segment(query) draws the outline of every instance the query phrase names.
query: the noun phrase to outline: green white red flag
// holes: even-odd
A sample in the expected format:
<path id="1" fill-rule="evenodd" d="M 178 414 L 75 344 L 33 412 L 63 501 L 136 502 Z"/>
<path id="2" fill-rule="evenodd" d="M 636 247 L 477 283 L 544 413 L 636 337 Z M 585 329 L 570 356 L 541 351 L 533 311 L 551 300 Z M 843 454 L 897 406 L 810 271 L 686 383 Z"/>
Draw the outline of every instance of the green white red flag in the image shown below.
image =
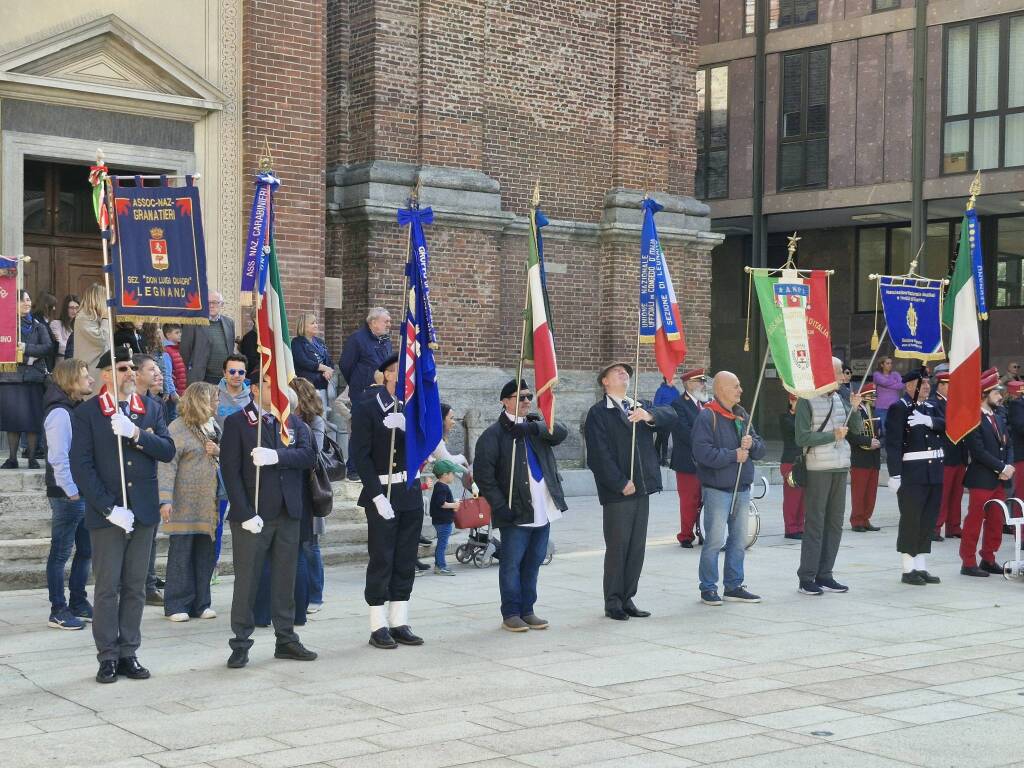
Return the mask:
<path id="1" fill-rule="evenodd" d="M 793 269 L 772 270 L 756 269 L 752 273 L 774 366 L 785 389 L 797 397 L 808 398 L 831 392 L 838 387 L 832 361 L 827 273 L 823 270 L 804 271 Z"/>
<path id="2" fill-rule="evenodd" d="M 291 436 L 285 426 L 290 413 L 290 382 L 295 376 L 294 366 L 290 345 L 290 337 L 272 227 L 271 229 L 269 251 L 259 281 L 260 294 L 257 314 L 258 338 L 262 374 L 270 378 L 271 412 L 279 421 L 281 441 L 285 446 L 291 442 Z"/>
<path id="3" fill-rule="evenodd" d="M 558 371 L 553 336 L 552 320 L 546 282 L 541 228 L 549 223 L 542 212 L 534 206 L 530 214 L 531 221 L 527 275 L 528 285 L 528 297 L 526 307 L 526 331 L 524 345 L 524 361 L 533 364 L 535 377 L 535 394 L 540 412 L 551 432 L 554 427 L 555 394 L 554 388 L 558 381 Z"/>

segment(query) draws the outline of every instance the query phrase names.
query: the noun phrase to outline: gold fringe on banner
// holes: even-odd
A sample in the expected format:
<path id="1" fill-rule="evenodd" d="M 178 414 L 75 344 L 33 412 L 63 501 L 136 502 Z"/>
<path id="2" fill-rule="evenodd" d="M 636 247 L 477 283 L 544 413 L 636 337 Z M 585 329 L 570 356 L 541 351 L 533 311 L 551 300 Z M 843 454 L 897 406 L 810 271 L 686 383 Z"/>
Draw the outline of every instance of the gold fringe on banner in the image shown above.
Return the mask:
<path id="1" fill-rule="evenodd" d="M 876 293 L 875 306 L 873 318 L 873 332 L 870 343 L 870 349 L 873 351 L 878 350 L 880 343 L 877 327 L 877 323 L 880 295 L 880 279 L 876 283 Z"/>
<path id="2" fill-rule="evenodd" d="M 18 365 L 17 363 L 9 362 L 4 363 L 0 363 L 0 373 L 12 373 L 17 371 Z"/>
<path id="3" fill-rule="evenodd" d="M 209 324 L 209 317 L 197 318 L 181 318 L 157 316 L 115 313 L 115 323 L 127 322 L 138 323 L 172 324 L 185 325 L 204 325 Z"/>

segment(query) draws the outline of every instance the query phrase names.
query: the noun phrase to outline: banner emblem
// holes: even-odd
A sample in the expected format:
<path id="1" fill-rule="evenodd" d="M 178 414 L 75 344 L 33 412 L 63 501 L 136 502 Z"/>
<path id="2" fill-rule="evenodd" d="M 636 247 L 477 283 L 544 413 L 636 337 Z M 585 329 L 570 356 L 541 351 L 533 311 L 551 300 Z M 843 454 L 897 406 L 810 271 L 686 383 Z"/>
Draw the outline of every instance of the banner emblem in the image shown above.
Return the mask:
<path id="1" fill-rule="evenodd" d="M 155 270 L 161 271 L 165 271 L 169 269 L 167 243 L 163 236 L 163 230 L 157 227 L 150 230 L 151 239 L 149 240 L 152 265 Z"/>

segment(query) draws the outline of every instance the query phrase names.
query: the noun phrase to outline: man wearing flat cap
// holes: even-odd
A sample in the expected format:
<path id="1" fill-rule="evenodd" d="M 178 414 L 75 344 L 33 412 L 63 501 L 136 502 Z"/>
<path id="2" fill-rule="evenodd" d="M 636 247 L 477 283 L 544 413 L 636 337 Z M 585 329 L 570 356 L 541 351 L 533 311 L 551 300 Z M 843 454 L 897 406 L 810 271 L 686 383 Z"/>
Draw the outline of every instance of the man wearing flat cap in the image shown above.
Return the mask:
<path id="1" fill-rule="evenodd" d="M 603 513 L 603 524 L 606 549 L 604 564 L 604 595 L 606 616 L 617 621 L 646 617 L 651 613 L 639 609 L 633 602 L 644 561 L 649 511 L 649 496 L 662 490 L 661 472 L 654 444 L 655 431 L 671 429 L 677 417 L 674 409 L 668 406 L 653 408 L 649 403 L 633 401 L 627 394 L 633 370 L 628 363 L 616 362 L 605 366 L 597 376 L 604 393 L 602 398 L 590 408 L 585 423 L 585 437 L 588 465 L 594 476 Z M 635 451 L 632 445 L 635 427 Z"/>
<path id="2" fill-rule="evenodd" d="M 368 527 L 368 558 L 364 595 L 369 608 L 371 646 L 381 649 L 393 649 L 400 645 L 423 645 L 423 639 L 413 633 L 409 624 L 408 611 L 416 570 L 416 562 L 423 517 L 423 500 L 418 480 L 407 477 L 405 453 L 405 416 L 395 395 L 398 376 L 398 355 L 392 353 L 377 367 L 377 380 L 384 382 L 369 387 L 361 400 L 353 406 L 350 445 L 351 456 L 363 487 L 357 503 L 365 511 Z"/>
<path id="3" fill-rule="evenodd" d="M 1002 402 L 997 369 L 989 369 L 982 374 L 981 387 L 980 421 L 977 427 L 965 437 L 971 459 L 964 478 L 964 485 L 969 491 L 968 513 L 963 523 L 959 554 L 962 562 L 961 575 L 986 578 L 989 574 L 1002 574 L 1003 570 L 995 561 L 995 556 L 1001 545 L 1004 517 L 997 505 L 986 506 L 990 500 L 1004 500 L 1015 473 L 1008 427 L 997 411 Z M 978 561 L 979 539 L 981 560 Z"/>
<path id="4" fill-rule="evenodd" d="M 896 547 L 902 559 L 902 583 L 919 586 L 939 583 L 939 578 L 928 573 L 925 556 L 930 553 L 934 530 L 942 501 L 945 416 L 930 398 L 930 383 L 925 369 L 917 368 L 903 375 L 905 392 L 887 411 L 884 433 L 886 444 L 886 457 L 890 488 L 896 491 L 900 516 Z"/>
<path id="5" fill-rule="evenodd" d="M 692 548 L 695 535 L 695 527 L 701 504 L 701 486 L 692 452 L 691 432 L 696 419 L 706 401 L 706 383 L 705 368 L 686 370 L 679 376 L 685 388 L 683 393 L 670 404 L 678 417 L 671 430 L 672 438 L 672 452 L 669 466 L 676 474 L 680 516 L 680 530 L 676 538 L 682 548 Z"/>
<path id="6" fill-rule="evenodd" d="M 502 410 L 496 422 L 488 427 L 477 441 L 474 454 L 473 475 L 482 495 L 492 509 L 492 523 L 500 532 L 499 586 L 501 598 L 502 628 L 513 633 L 547 629 L 549 622 L 537 616 L 535 609 L 539 568 L 546 556 L 551 522 L 560 519 L 567 508 L 553 448 L 564 440 L 568 433 L 565 425 L 556 421 L 551 431 L 537 414 L 530 413 L 534 395 L 524 379 L 517 382 L 513 379 L 502 388 L 500 395 Z"/>
<path id="7" fill-rule="evenodd" d="M 97 361 L 102 387 L 97 396 L 80 404 L 72 413 L 72 440 L 69 456 L 72 476 L 86 505 L 85 525 L 90 532 L 95 583 L 93 629 L 99 664 L 96 680 L 101 683 L 115 683 L 119 675 L 134 679 L 147 679 L 151 673 L 136 658 L 141 641 L 141 624 L 154 528 L 160 519 L 157 471 L 157 462 L 170 462 L 176 449 L 165 424 L 162 403 L 135 391 L 135 369 L 129 347 L 117 347 L 113 358 L 108 350 Z M 123 455 L 124 499 L 118 442 Z"/>

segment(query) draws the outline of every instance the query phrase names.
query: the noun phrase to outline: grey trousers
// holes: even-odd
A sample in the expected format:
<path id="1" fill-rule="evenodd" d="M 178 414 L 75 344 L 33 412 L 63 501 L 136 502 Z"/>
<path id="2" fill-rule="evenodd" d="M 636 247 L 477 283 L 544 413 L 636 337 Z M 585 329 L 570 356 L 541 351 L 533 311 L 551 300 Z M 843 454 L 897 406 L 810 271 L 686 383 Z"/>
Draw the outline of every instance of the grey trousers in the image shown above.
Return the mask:
<path id="1" fill-rule="evenodd" d="M 151 552 L 146 581 L 146 595 L 152 594 L 157 591 L 156 561 L 155 563 L 157 547 L 156 542 L 159 526 L 159 522 L 152 527 L 152 534 L 153 544 Z"/>
<path id="2" fill-rule="evenodd" d="M 99 662 L 114 661 L 136 655 L 141 642 L 141 623 L 146 594 L 146 580 L 153 543 L 154 526 L 136 525 L 129 536 L 120 527 L 112 526 L 90 530 L 92 546 L 92 563 L 95 582 L 94 595 L 94 613 L 92 629 Z"/>
<path id="3" fill-rule="evenodd" d="M 271 616 L 278 646 L 300 639 L 294 631 L 295 597 L 294 593 L 300 532 L 300 522 L 282 513 L 272 519 L 265 519 L 265 526 L 258 535 L 245 530 L 239 522 L 230 522 L 232 537 L 232 555 L 235 577 L 231 611 L 231 626 L 234 636 L 228 643 L 232 649 L 249 649 L 253 643 L 251 636 L 255 628 L 254 606 L 265 559 L 269 556 L 271 565 L 271 583 L 270 590 Z"/>
<path id="4" fill-rule="evenodd" d="M 840 544 L 845 513 L 846 487 L 849 471 L 808 471 L 804 496 L 805 518 L 798 578 L 802 581 L 812 581 L 832 578 L 834 565 Z"/>
<path id="5" fill-rule="evenodd" d="M 604 594 L 606 610 L 620 609 L 635 596 L 644 562 L 649 513 L 649 496 L 639 495 L 632 498 L 603 505 L 603 526 L 606 549 L 604 564 Z"/>

